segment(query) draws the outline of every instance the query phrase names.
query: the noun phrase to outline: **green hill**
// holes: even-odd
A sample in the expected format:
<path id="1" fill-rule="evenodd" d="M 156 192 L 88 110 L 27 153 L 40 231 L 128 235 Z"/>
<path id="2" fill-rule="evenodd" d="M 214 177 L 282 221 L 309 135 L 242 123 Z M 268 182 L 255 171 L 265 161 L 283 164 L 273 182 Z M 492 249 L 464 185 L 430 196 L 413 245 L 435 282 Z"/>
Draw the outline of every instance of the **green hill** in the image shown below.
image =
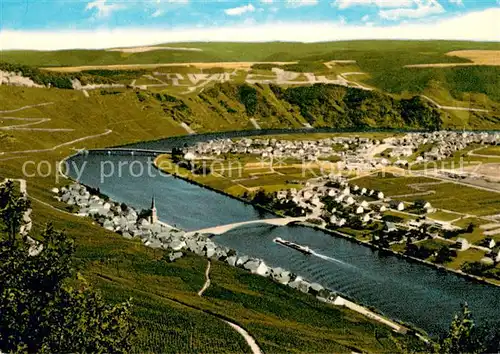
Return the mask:
<path id="1" fill-rule="evenodd" d="M 282 69 L 300 72 L 308 71 L 333 77 L 344 72 L 363 72 L 367 75 L 358 75 L 349 78 L 380 91 L 406 98 L 421 94 L 425 94 L 443 105 L 480 108 L 492 110 L 493 114 L 486 117 L 472 115 L 462 111 L 450 111 L 444 126 L 483 128 L 489 129 L 495 126 L 495 118 L 500 110 L 500 67 L 491 65 L 472 66 L 411 68 L 406 65 L 442 63 L 471 63 L 468 59 L 445 54 L 459 50 L 500 50 L 500 43 L 489 42 L 437 41 L 349 41 L 314 43 L 290 43 L 286 42 L 252 43 L 197 42 L 168 44 L 169 47 L 195 47 L 202 51 L 162 50 L 138 53 L 127 53 L 103 50 L 25 51 L 2 51 L 0 69 L 7 69 L 6 63 L 39 67 L 151 64 L 207 62 L 245 62 L 298 61 L 298 64 L 286 65 Z M 155 83 L 140 76 L 154 68 L 123 72 L 99 70 L 70 74 L 71 78 L 77 77 L 83 82 L 107 83 L 112 82 L 129 83 L 136 78 L 138 84 Z M 32 72 L 30 76 L 35 76 L 38 83 L 59 82 L 59 87 L 68 87 L 68 80 L 54 73 Z M 323 64 L 332 60 L 353 60 L 354 64 L 337 64 L 328 68 Z M 193 69 L 177 67 L 173 68 L 162 68 L 162 71 L 179 72 L 201 72 Z M 267 74 L 271 72 L 256 66 L 252 73 Z M 174 87 L 169 93 L 180 93 Z M 204 74 L 211 71 L 203 68 Z"/>
<path id="2" fill-rule="evenodd" d="M 47 221 L 52 221 L 57 229 L 64 229 L 76 239 L 77 251 L 81 272 L 112 303 L 133 297 L 134 316 L 139 332 L 134 352 L 183 353 L 248 352 L 248 348 L 239 335 L 219 318 L 227 318 L 246 329 L 265 352 L 403 352 L 403 348 L 417 344 L 413 337 L 395 334 L 389 329 L 353 312 L 321 303 L 313 297 L 296 292 L 265 279 L 218 262 L 212 262 L 211 285 L 202 298 L 196 294 L 203 284 L 206 259 L 190 255 L 174 263 L 163 261 L 164 251 L 145 248 L 139 241 L 125 239 L 96 225 L 93 221 L 68 214 L 65 204 L 55 201 L 50 188 L 64 186 L 68 181 L 55 179 L 55 167 L 60 160 L 74 152 L 73 148 L 97 148 L 186 133 L 168 109 L 184 105 L 178 99 L 141 92 L 147 96 L 141 101 L 134 90 L 126 90 L 118 94 L 103 94 L 99 91 L 94 92 L 87 98 L 80 92 L 72 90 L 27 88 L 0 86 L 0 106 L 2 110 L 13 110 L 27 105 L 54 102 L 50 105 L 38 106 L 7 114 L 16 117 L 46 117 L 53 120 L 37 125 L 37 128 L 73 128 L 73 132 L 27 131 L 10 130 L 0 133 L 0 180 L 6 177 L 27 179 L 28 192 L 32 201 L 34 230 L 41 230 Z M 219 125 L 225 129 L 235 129 L 248 123 L 248 115 L 242 113 L 245 106 L 232 94 L 230 103 L 240 110 L 231 121 L 221 119 L 216 122 L 210 122 L 212 114 L 196 120 L 205 130 L 215 130 Z M 24 161 L 44 162 L 43 174 L 48 173 L 47 177 L 26 177 L 23 173 Z M 196 94 L 184 100 L 187 107 L 201 111 L 211 106 Z M 103 133 L 107 129 L 113 129 L 110 134 L 64 145 L 62 144 Z M 0 115 L 1 125 L 5 124 Z M 289 124 L 301 124 L 297 121 Z"/>

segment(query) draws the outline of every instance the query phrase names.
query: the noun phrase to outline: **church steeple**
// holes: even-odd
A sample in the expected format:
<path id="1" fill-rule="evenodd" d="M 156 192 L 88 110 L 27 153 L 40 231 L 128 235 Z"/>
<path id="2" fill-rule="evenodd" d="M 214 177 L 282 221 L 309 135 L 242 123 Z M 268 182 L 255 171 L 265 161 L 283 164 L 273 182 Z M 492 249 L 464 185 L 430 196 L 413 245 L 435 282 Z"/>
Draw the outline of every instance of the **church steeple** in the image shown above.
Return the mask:
<path id="1" fill-rule="evenodd" d="M 158 222 L 158 218 L 157 211 L 155 204 L 155 199 L 154 194 L 152 198 L 151 208 L 151 212 L 150 223 L 153 224 L 157 223 Z"/>

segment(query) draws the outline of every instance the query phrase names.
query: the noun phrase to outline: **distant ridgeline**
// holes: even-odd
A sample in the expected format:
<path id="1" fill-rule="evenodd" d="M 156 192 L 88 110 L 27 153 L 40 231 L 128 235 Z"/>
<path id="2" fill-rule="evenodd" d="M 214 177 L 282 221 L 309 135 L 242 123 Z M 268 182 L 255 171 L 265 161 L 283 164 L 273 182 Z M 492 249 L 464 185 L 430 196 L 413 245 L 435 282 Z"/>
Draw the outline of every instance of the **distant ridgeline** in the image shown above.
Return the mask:
<path id="1" fill-rule="evenodd" d="M 35 67 L 10 63 L 0 62 L 0 71 L 4 73 L 16 73 L 25 78 L 30 79 L 37 85 L 48 87 L 53 87 L 63 89 L 74 89 L 73 80 L 78 79 L 81 85 L 94 84 L 115 84 L 120 82 L 120 80 L 131 80 L 147 72 L 143 70 L 90 70 L 79 72 L 66 73 L 51 71 L 41 70 Z"/>
<path id="2" fill-rule="evenodd" d="M 445 114 L 429 102 L 417 96 L 409 99 L 398 99 L 384 93 L 328 84 L 318 84 L 286 88 L 272 84 L 238 84 L 226 82 L 216 84 L 200 93 L 195 97 L 181 96 L 175 97 L 165 93 L 157 93 L 134 89 L 139 102 L 150 100 L 159 101 L 164 114 L 170 116 L 179 123 L 193 124 L 198 120 L 197 116 L 203 115 L 215 122 L 222 120 L 230 121 L 234 117 L 248 116 L 261 122 L 272 121 L 275 128 L 289 126 L 291 121 L 297 127 L 303 126 L 306 122 L 315 127 L 337 127 L 341 128 L 356 127 L 377 127 L 426 129 L 435 130 L 440 129 Z M 0 63 L 0 71 L 18 73 L 41 86 L 68 89 L 74 88 L 72 80 L 78 79 L 82 85 L 89 84 L 113 84 L 121 80 L 132 78 L 141 75 L 142 71 L 114 70 L 93 70 L 71 73 L 58 73 L 16 64 Z"/>

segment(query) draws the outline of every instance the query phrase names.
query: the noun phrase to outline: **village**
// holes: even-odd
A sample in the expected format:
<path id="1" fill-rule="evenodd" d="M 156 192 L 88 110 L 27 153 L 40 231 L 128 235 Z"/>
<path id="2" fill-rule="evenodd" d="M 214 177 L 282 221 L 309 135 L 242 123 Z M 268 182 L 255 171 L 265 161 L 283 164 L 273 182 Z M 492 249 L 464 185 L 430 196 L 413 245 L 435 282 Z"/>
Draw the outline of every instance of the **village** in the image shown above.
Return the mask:
<path id="1" fill-rule="evenodd" d="M 490 146 L 497 146 L 500 142 L 500 134 L 496 133 L 438 131 L 430 133 L 415 133 L 401 134 L 381 139 L 351 135 L 335 136 L 314 140 L 266 138 L 266 137 L 218 140 L 199 143 L 183 150 L 185 160 L 195 161 L 248 156 L 253 156 L 269 166 L 272 173 L 282 171 L 272 166 L 300 161 L 305 166 L 311 163 L 327 162 L 335 168 L 324 171 L 321 175 L 301 181 L 300 186 L 273 191 L 256 202 L 272 209 L 283 215 L 295 217 L 301 216 L 306 217 L 308 223 L 349 236 L 378 247 L 395 250 L 399 253 L 440 264 L 449 262 L 461 252 L 471 250 L 483 254 L 479 262 L 487 267 L 495 267 L 500 261 L 500 244 L 497 237 L 500 233 L 500 225 L 495 215 L 485 216 L 482 221 L 487 222 L 481 242 L 473 242 L 465 237 L 478 227 L 467 213 L 449 214 L 458 221 L 472 220 L 468 225 L 458 226 L 450 221 L 434 217 L 443 212 L 443 208 L 436 208 L 426 198 L 435 192 L 427 190 L 420 192 L 419 186 L 445 183 L 445 178 L 461 181 L 471 171 L 452 169 L 439 170 L 444 180 L 425 180 L 410 186 L 416 190 L 408 195 L 412 201 L 405 201 L 401 192 L 401 198 L 392 198 L 380 190 L 357 184 L 357 178 L 365 176 L 373 176 L 381 170 L 383 174 L 399 176 L 419 165 L 441 161 L 445 164 L 459 154 L 467 159 L 468 152 Z M 474 173 L 475 180 L 486 181 L 487 177 Z M 259 181 L 257 173 L 250 178 Z M 244 178 L 236 180 L 244 184 Z M 265 179 L 273 179 L 267 174 Z M 265 188 L 260 196 L 265 194 Z"/>
<path id="2" fill-rule="evenodd" d="M 57 200 L 66 203 L 76 215 L 92 219 L 107 230 L 118 233 L 127 239 L 138 239 L 146 246 L 155 249 L 164 249 L 170 251 L 165 258 L 167 262 L 173 262 L 183 257 L 188 251 L 200 256 L 224 262 L 230 265 L 244 269 L 254 274 L 270 278 L 274 281 L 298 290 L 302 292 L 316 296 L 324 301 L 333 302 L 337 299 L 336 293 L 329 290 L 317 283 L 311 283 L 299 276 L 279 267 L 269 267 L 263 260 L 239 254 L 234 250 L 216 244 L 208 235 L 195 232 L 186 232 L 160 221 L 157 212 L 154 199 L 149 209 L 138 212 L 133 208 L 121 203 L 115 202 L 93 189 L 77 183 L 60 188 L 53 188 L 52 192 Z M 342 298 L 342 302 L 348 301 Z"/>
<path id="3" fill-rule="evenodd" d="M 410 133 L 399 136 L 385 138 L 380 140 L 350 135 L 313 140 L 291 140 L 272 138 L 247 138 L 236 140 L 226 139 L 201 142 L 184 150 L 189 159 L 203 158 L 209 156 L 216 156 L 227 154 L 247 154 L 256 155 L 266 158 L 289 158 L 308 161 L 312 161 L 337 155 L 346 169 L 374 169 L 392 164 L 403 166 L 413 163 L 417 163 L 443 160 L 452 156 L 457 152 L 463 150 L 472 145 L 496 145 L 500 143 L 500 133 L 488 133 L 444 131 L 437 132 L 415 133 Z M 413 156 L 419 152 L 418 156 Z"/>

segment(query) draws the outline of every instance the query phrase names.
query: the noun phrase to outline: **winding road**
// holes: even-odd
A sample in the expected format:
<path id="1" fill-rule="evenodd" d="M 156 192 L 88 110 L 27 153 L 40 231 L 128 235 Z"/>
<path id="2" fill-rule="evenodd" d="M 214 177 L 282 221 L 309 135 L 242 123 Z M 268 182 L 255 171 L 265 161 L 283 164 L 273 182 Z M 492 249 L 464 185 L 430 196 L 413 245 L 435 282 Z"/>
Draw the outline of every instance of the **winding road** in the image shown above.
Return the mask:
<path id="1" fill-rule="evenodd" d="M 206 280 L 203 286 L 198 293 L 198 297 L 199 295 L 201 297 L 206 290 L 210 285 L 211 281 L 210 280 L 209 274 L 210 272 L 211 264 L 210 260 L 208 260 L 207 269 L 206 267 L 205 276 Z"/>
<path id="2" fill-rule="evenodd" d="M 0 117 L 0 121 L 6 120 L 19 121 L 23 121 L 28 123 L 16 125 L 2 126 L 1 125 L 0 130 L 18 131 L 57 132 L 67 132 L 74 131 L 74 129 L 58 128 L 32 128 L 33 125 L 38 125 L 52 120 L 49 118 L 31 118 L 9 117 Z M 54 146 L 50 148 L 16 151 L 0 152 L 0 155 L 15 154 L 37 153 L 42 152 L 48 152 L 53 151 L 59 148 L 90 139 L 107 135 L 113 132 L 108 128 L 104 133 L 86 136 L 66 142 Z M 0 111 L 0 114 L 20 112 L 27 109 L 45 106 L 54 104 L 54 102 L 48 102 L 37 104 L 24 106 L 16 109 Z"/>
<path id="3" fill-rule="evenodd" d="M 57 132 L 67 132 L 72 131 L 75 129 L 55 128 L 31 128 L 31 126 L 41 124 L 52 120 L 49 118 L 30 118 L 8 117 L 0 117 L 0 121 L 7 120 L 18 121 L 22 121 L 29 122 L 23 124 L 4 126 L 0 127 L 0 130 L 13 130 L 34 131 Z M 24 106 L 16 109 L 10 110 L 4 110 L 0 111 L 0 114 L 11 113 L 19 112 L 27 109 L 50 105 L 54 102 L 47 102 L 38 104 Z"/>
<path id="4" fill-rule="evenodd" d="M 54 146 L 50 148 L 44 149 L 27 150 L 19 151 L 12 151 L 0 153 L 0 155 L 7 154 L 15 154 L 34 153 L 47 152 L 54 151 L 59 148 L 73 144 L 79 142 L 89 139 L 100 137 L 107 135 L 113 132 L 113 131 L 109 129 L 104 132 L 104 133 L 93 135 L 91 135 L 83 137 L 63 143 Z"/>
<path id="5" fill-rule="evenodd" d="M 424 95 L 421 95 L 421 97 L 427 100 L 437 106 L 438 108 L 446 110 L 468 111 L 475 112 L 480 112 L 487 113 L 490 111 L 485 109 L 469 108 L 465 107 L 447 106 L 443 106 L 438 103 L 434 100 Z"/>
<path id="6" fill-rule="evenodd" d="M 0 113 L 12 113 L 17 112 L 31 108 L 39 107 L 44 106 L 51 105 L 55 103 L 53 102 L 48 102 L 44 103 L 36 104 L 24 106 L 16 109 L 10 110 L 0 110 Z"/>
<path id="7" fill-rule="evenodd" d="M 254 338 L 244 329 L 238 325 L 225 319 L 221 319 L 230 326 L 241 335 L 242 335 L 245 340 L 249 346 L 253 354 L 263 354 L 260 348 L 257 344 Z M 205 276 L 206 280 L 203 286 L 198 293 L 198 296 L 202 296 L 205 291 L 207 290 L 211 283 L 209 273 L 210 275 L 211 263 L 208 259 L 207 269 L 206 267 Z M 220 317 L 214 316 L 218 318 Z"/>
<path id="8" fill-rule="evenodd" d="M 0 117 L 0 122 L 3 122 L 4 120 L 23 121 L 27 121 L 28 123 L 21 124 L 15 125 L 4 126 L 0 126 L 0 130 L 7 130 L 30 131 L 35 131 L 56 132 L 67 132 L 74 131 L 74 129 L 62 128 L 32 128 L 33 125 L 38 125 L 52 120 L 49 118 L 29 118 L 7 117 Z"/>

